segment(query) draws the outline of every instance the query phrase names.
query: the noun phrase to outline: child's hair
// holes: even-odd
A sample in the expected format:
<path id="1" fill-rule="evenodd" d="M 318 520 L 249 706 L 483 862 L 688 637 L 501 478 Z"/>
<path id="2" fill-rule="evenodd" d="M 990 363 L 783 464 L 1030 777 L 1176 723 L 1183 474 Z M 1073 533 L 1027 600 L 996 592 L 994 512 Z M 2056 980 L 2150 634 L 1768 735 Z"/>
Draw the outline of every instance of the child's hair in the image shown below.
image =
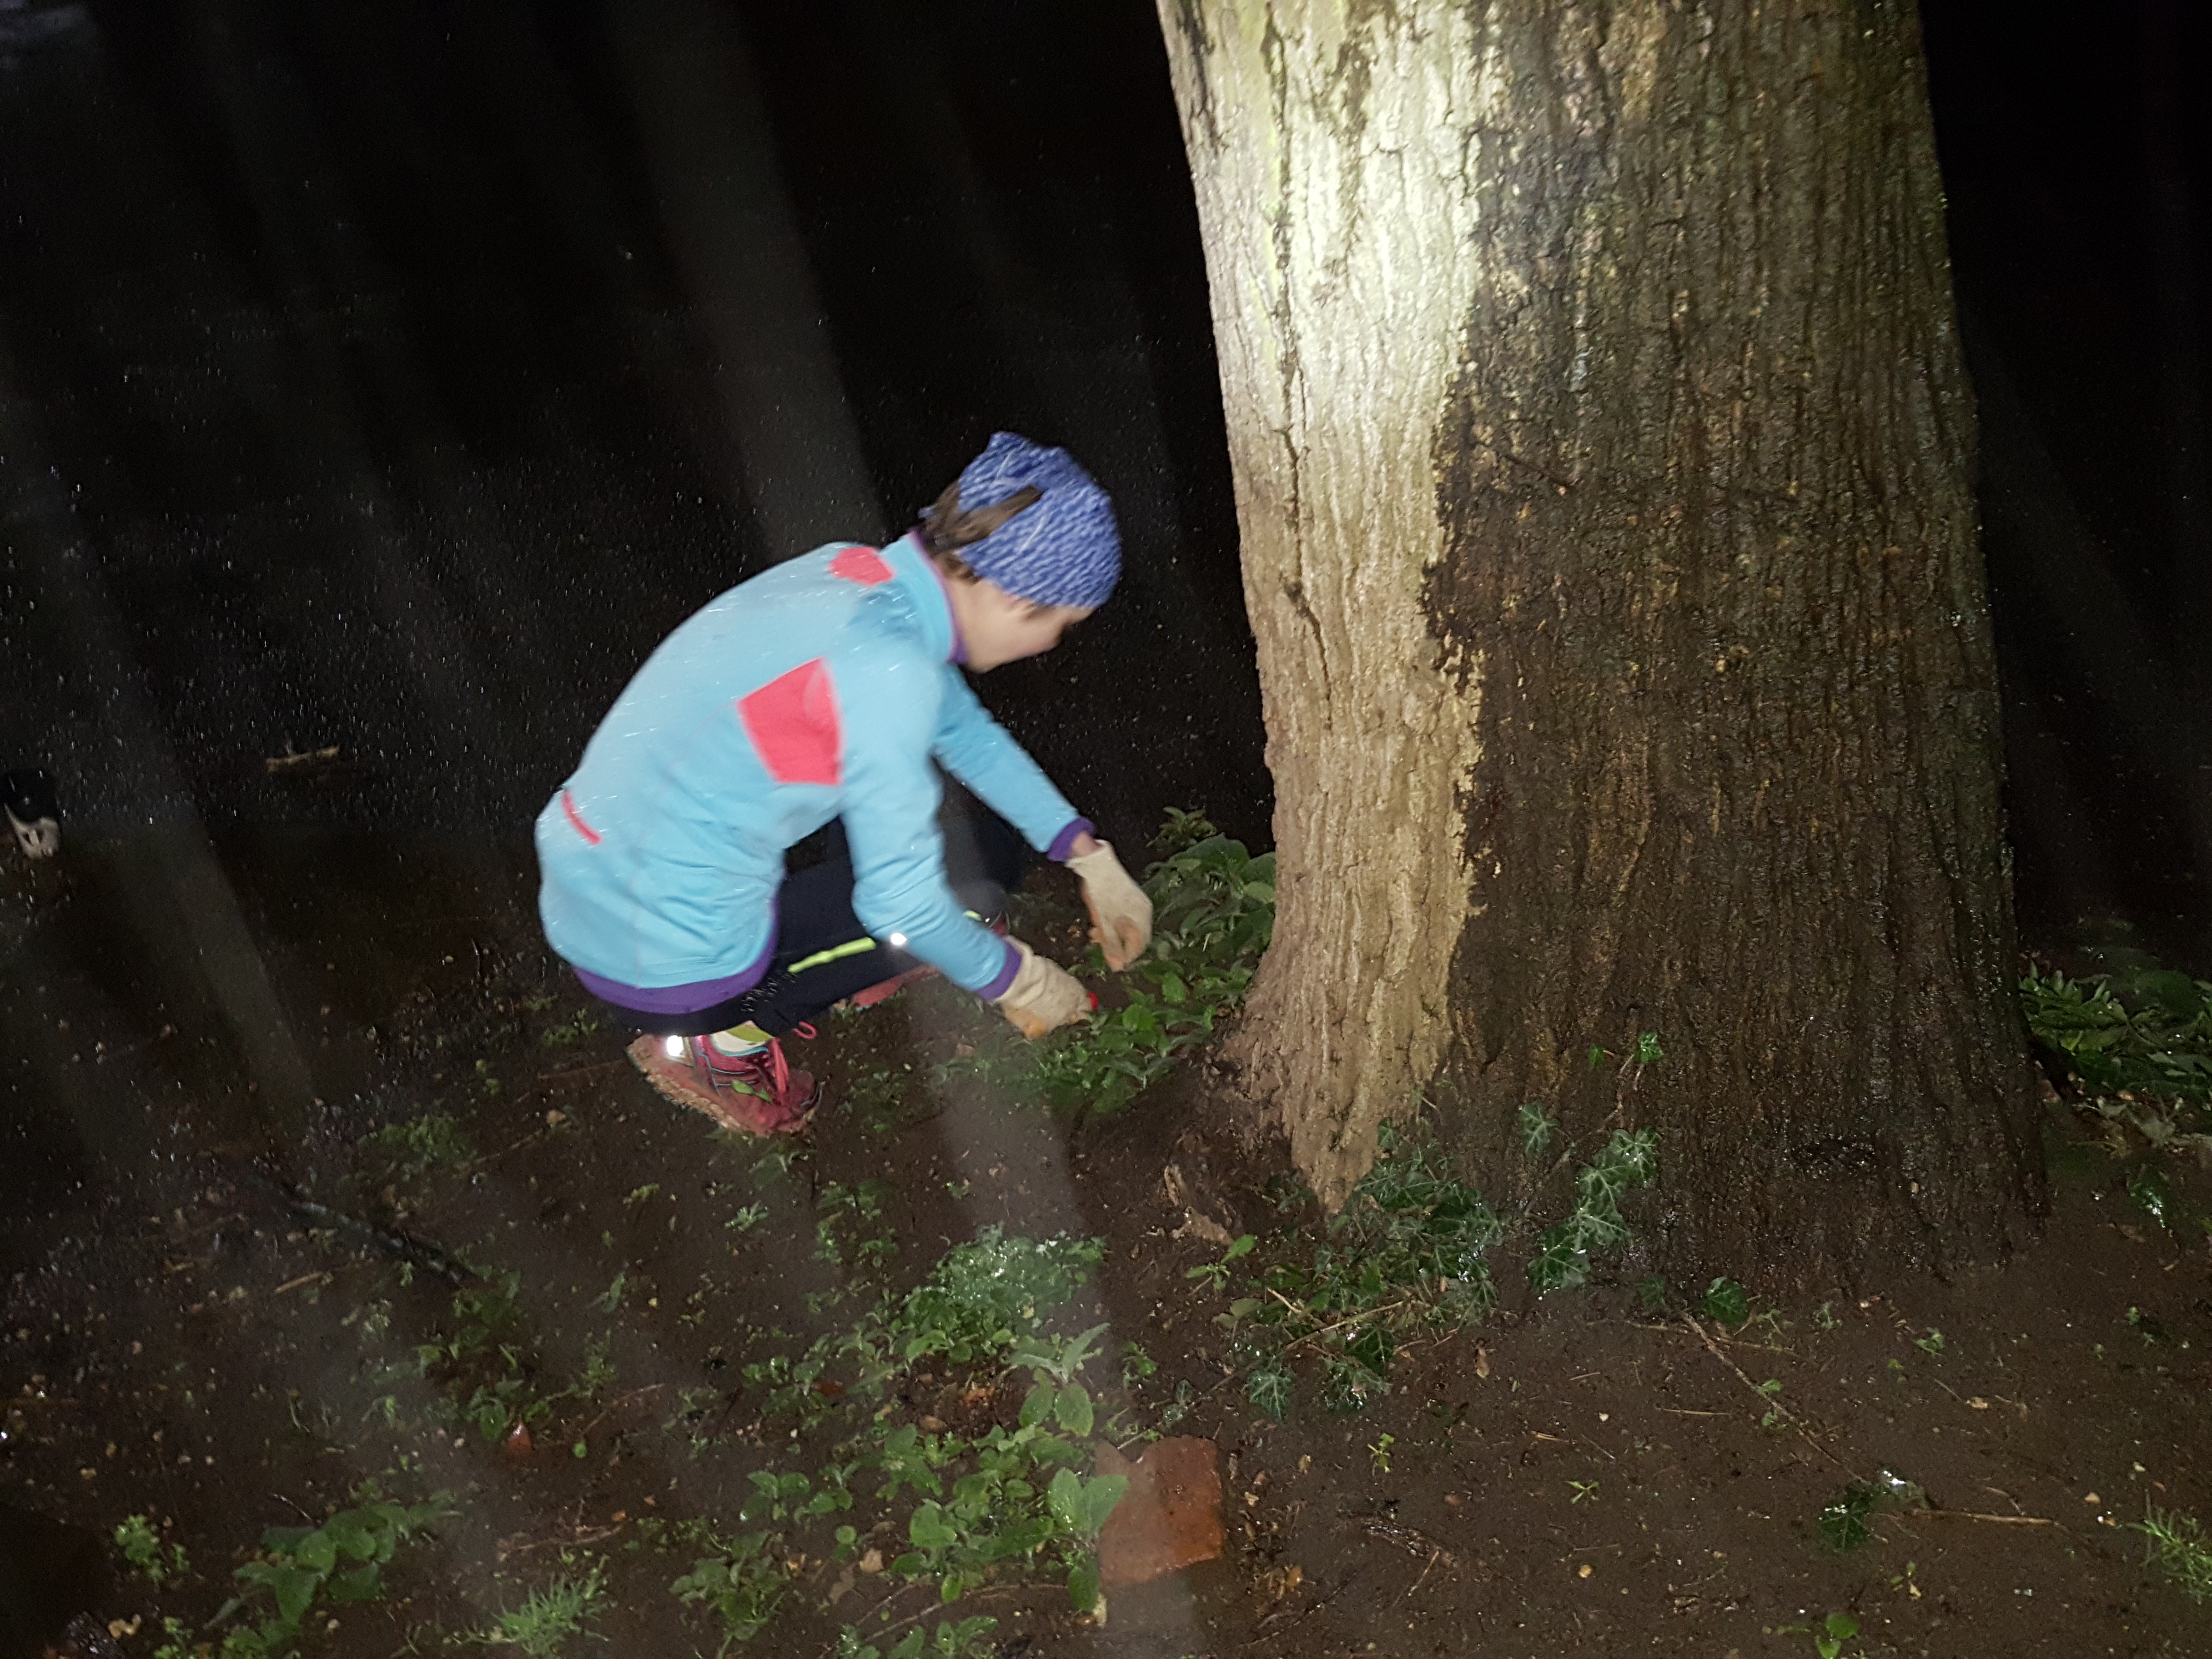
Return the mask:
<path id="1" fill-rule="evenodd" d="M 926 513 L 921 526 L 925 545 L 948 573 L 968 580 L 981 580 L 963 559 L 958 557 L 958 550 L 982 540 L 1018 514 L 1042 499 L 1042 492 L 1034 485 L 1024 487 L 1003 501 L 983 507 L 963 510 L 959 500 L 959 485 L 956 479 Z"/>

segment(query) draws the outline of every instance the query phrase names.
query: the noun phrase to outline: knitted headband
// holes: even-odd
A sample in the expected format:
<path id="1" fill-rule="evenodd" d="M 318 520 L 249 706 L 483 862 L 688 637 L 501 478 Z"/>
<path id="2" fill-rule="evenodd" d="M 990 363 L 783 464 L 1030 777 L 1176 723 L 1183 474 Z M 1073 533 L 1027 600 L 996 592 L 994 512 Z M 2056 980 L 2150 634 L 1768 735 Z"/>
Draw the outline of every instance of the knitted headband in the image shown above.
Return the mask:
<path id="1" fill-rule="evenodd" d="M 925 534 L 934 550 L 957 551 L 970 570 L 1013 595 L 1041 605 L 1095 608 L 1109 598 L 1120 574 L 1120 542 L 1110 498 L 1064 449 L 1039 446 L 1015 434 L 1000 432 L 925 515 Z M 983 504 L 963 509 L 962 502 Z"/>

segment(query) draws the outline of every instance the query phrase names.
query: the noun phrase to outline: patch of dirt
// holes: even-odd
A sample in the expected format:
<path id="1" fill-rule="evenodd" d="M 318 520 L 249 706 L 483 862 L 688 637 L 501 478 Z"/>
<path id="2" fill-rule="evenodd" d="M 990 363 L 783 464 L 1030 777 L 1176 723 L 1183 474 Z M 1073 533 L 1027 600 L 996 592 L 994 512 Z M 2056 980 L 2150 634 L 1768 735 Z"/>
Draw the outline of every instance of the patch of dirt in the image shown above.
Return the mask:
<path id="1" fill-rule="evenodd" d="M 1277 1228 L 1280 1163 L 1244 1151 L 1200 1061 L 1115 1116 L 1066 1127 L 934 1068 L 962 1042 L 957 994 L 929 986 L 825 1026 L 804 1055 L 830 1095 L 804 1149 L 743 1144 L 655 1097 L 531 935 L 526 859 L 485 870 L 390 846 L 232 852 L 228 868 L 289 1029 L 325 1103 L 289 1146 L 257 1136 L 251 1047 L 137 939 L 120 862 L 82 852 L 74 884 L 31 894 L 0 988 L 11 1157 L 0 1290 L 2 1567 L 68 1559 L 141 1513 L 189 1564 L 158 1588 L 111 1559 L 11 1630 L 21 1650 L 95 1630 L 128 1655 L 152 1654 L 165 1616 L 204 1626 L 265 1528 L 317 1522 L 370 1479 L 404 1502 L 448 1491 L 456 1513 L 395 1559 L 379 1600 L 316 1610 L 300 1650 L 335 1659 L 434 1653 L 559 1577 L 602 1569 L 602 1613 L 565 1653 L 712 1653 L 722 1631 L 668 1590 L 699 1553 L 683 1522 L 735 1533 L 753 1471 L 806 1454 L 744 1368 L 836 1322 L 870 1274 L 903 1285 L 981 1226 L 1103 1237 L 1101 1415 L 1216 1443 L 1227 1529 L 1219 1558 L 1109 1595 L 1103 1626 L 1078 1617 L 1060 1585 L 985 1584 L 948 1611 L 1000 1620 L 981 1651 L 1024 1656 L 1812 1655 L 1810 1627 L 1834 1611 L 1859 1621 L 1850 1655 L 2179 1655 L 2212 1651 L 2207 1613 L 2146 1569 L 2135 1522 L 2150 1505 L 2212 1518 L 2203 1412 L 2212 1371 L 2212 1248 L 2201 1224 L 2162 1231 L 2128 1201 L 2114 1163 L 2053 1110 L 2056 1206 L 2042 1241 L 2008 1267 L 1817 1305 L 1765 1308 L 1734 1332 L 1614 1289 L 1552 1297 L 1400 1351 L 1388 1396 L 1357 1416 L 1268 1422 L 1245 1404 L 1224 1317 L 1231 1295 L 1188 1276 L 1237 1235 Z M 906 1547 L 861 1505 L 856 1559 L 787 1559 L 786 1604 L 753 1651 L 830 1653 L 839 1626 L 892 1595 L 878 1565 Z M 891 1419 L 976 1431 L 1014 1420 L 1027 1384 L 921 1371 L 898 1380 Z M 1822 1509 L 1893 1475 L 1926 1497 L 1873 1504 L 1862 1547 L 1839 1553 L 1817 1527 Z M 2203 1171 L 2173 1166 L 2185 1213 L 2212 1206 Z M 1122 1390 L 1114 1380 L 1131 1341 L 1158 1367 Z"/>

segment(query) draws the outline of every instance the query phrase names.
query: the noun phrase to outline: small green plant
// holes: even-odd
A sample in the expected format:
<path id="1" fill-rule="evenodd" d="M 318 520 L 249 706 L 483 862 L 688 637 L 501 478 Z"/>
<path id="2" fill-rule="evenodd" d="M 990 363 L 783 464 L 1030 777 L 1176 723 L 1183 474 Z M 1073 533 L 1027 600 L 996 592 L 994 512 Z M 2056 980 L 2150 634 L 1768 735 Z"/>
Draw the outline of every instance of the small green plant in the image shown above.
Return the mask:
<path id="1" fill-rule="evenodd" d="M 1255 1247 L 1257 1241 L 1254 1235 L 1245 1234 L 1238 1237 L 1226 1249 L 1219 1260 L 1186 1270 L 1185 1277 L 1189 1279 L 1204 1281 L 1217 1292 L 1224 1288 L 1230 1275 L 1230 1264 L 1247 1255 Z"/>
<path id="2" fill-rule="evenodd" d="M 1541 1102 L 1531 1101 L 1518 1108 L 1517 1119 L 1519 1136 L 1523 1154 L 1531 1158 L 1540 1157 L 1547 1147 L 1556 1129 L 1556 1122 L 1546 1112 Z"/>
<path id="3" fill-rule="evenodd" d="M 1596 1480 L 1583 1481 L 1570 1479 L 1566 1483 L 1571 1492 L 1571 1504 L 1579 1504 L 1586 1501 L 1595 1502 L 1598 1496 L 1600 1482 Z"/>
<path id="4" fill-rule="evenodd" d="M 377 1500 L 338 1511 L 316 1528 L 274 1528 L 264 1532 L 260 1555 L 234 1571 L 244 1589 L 218 1609 L 211 1626 L 222 1627 L 241 1614 L 251 1620 L 227 1630 L 222 1650 L 223 1659 L 258 1659 L 283 1651 L 297 1634 L 308 1611 L 319 1600 L 337 1603 L 364 1601 L 380 1593 L 382 1571 L 400 1545 L 453 1510 L 442 1494 L 427 1503 L 411 1506 Z"/>
<path id="5" fill-rule="evenodd" d="M 1831 1612 L 1826 1617 L 1821 1626 L 1812 1632 L 1814 1646 L 1820 1659 L 1841 1659 L 1846 1644 L 1859 1633 L 1858 1623 L 1850 1615 L 1839 1612 Z"/>
<path id="6" fill-rule="evenodd" d="M 381 1167 L 383 1181 L 402 1187 L 412 1185 L 433 1170 L 455 1168 L 470 1161 L 474 1151 L 456 1118 L 443 1113 L 431 1112 L 386 1125 L 364 1138 L 361 1145 Z"/>
<path id="7" fill-rule="evenodd" d="M 486 1645 L 515 1647 L 530 1659 L 551 1659 L 570 1638 L 585 1632 L 588 1622 L 598 1616 L 605 1596 L 600 1565 L 592 1562 L 581 1577 L 563 1572 L 547 1585 L 529 1594 L 520 1607 L 495 1613 L 490 1622 L 468 1633 L 463 1639 Z"/>
<path id="8" fill-rule="evenodd" d="M 1033 1088 L 1050 1105 L 1100 1112 L 1115 1111 L 1170 1071 L 1181 1054 L 1209 1038 L 1219 1020 L 1240 1005 L 1272 934 L 1275 902 L 1273 854 L 1253 855 L 1243 843 L 1218 833 L 1200 815 L 1172 811 L 1153 847 L 1162 856 L 1147 872 L 1143 884 L 1154 906 L 1154 933 L 1148 952 L 1118 979 L 1123 999 L 1042 1045 L 1021 1042 L 994 1024 L 956 1069 L 1007 1079 L 1012 1086 Z M 1094 945 L 1089 953 L 1091 972 L 1103 972 L 1103 958 Z"/>
<path id="9" fill-rule="evenodd" d="M 189 1570 L 188 1556 L 183 1547 L 172 1542 L 165 1545 L 147 1516 L 133 1513 L 114 1528 L 113 1543 L 130 1567 L 157 1589 L 167 1582 L 181 1580 Z"/>
<path id="10" fill-rule="evenodd" d="M 2185 1595 L 2194 1601 L 2212 1601 L 2212 1542 L 2195 1517 L 2178 1511 L 2147 1508 L 2144 1522 L 2128 1524 L 2147 1538 L 2147 1562 L 2157 1568 Z"/>
<path id="11" fill-rule="evenodd" d="M 1368 1448 L 1376 1472 L 1380 1474 L 1388 1474 L 1390 1471 L 1390 1451 L 1395 1443 L 1395 1437 L 1385 1431 L 1380 1434 L 1376 1441 L 1370 1444 Z"/>
<path id="12" fill-rule="evenodd" d="M 580 1011 L 569 1019 L 550 1026 L 542 1032 L 539 1040 L 542 1045 L 550 1048 L 569 1047 L 582 1042 L 600 1029 L 603 1022 L 589 1011 Z"/>
<path id="13" fill-rule="evenodd" d="M 757 1203 L 738 1207 L 726 1218 L 724 1224 L 726 1231 L 742 1233 L 749 1231 L 760 1224 L 767 1218 L 768 1209 L 765 1204 Z"/>
<path id="14" fill-rule="evenodd" d="M 790 1577 L 782 1560 L 771 1547 L 772 1535 L 763 1529 L 728 1539 L 713 1536 L 708 1541 L 712 1553 L 696 1560 L 690 1571 L 674 1581 L 670 1590 L 688 1605 L 704 1605 L 719 1617 L 724 1628 L 723 1654 L 735 1643 L 748 1641 L 767 1625 L 786 1593 Z"/>
<path id="15" fill-rule="evenodd" d="M 1721 1276 L 1711 1280 L 1700 1301 L 1700 1307 L 1706 1317 L 1731 1328 L 1745 1324 L 1750 1318 L 1749 1299 L 1744 1285 L 1731 1278 Z"/>
<path id="16" fill-rule="evenodd" d="M 1261 1296 L 1238 1301 L 1237 1319 L 1249 1321 L 1240 1346 L 1249 1403 L 1272 1420 L 1283 1421 L 1291 1409 L 1294 1383 L 1287 1356 L 1304 1350 L 1317 1351 L 1322 1364 L 1321 1401 L 1329 1411 L 1355 1412 L 1387 1390 L 1391 1362 L 1401 1335 L 1423 1328 L 1475 1323 L 1489 1311 L 1495 1297 L 1486 1253 L 1503 1234 L 1504 1224 L 1477 1192 L 1455 1178 L 1448 1161 L 1431 1146 L 1403 1139 L 1393 1127 L 1383 1127 L 1378 1157 L 1305 1261 L 1275 1261 L 1261 1274 Z"/>
<path id="17" fill-rule="evenodd" d="M 1914 1339 L 1912 1346 L 1924 1353 L 1932 1357 L 1942 1355 L 1946 1347 L 1946 1340 L 1941 1329 L 1930 1328 L 1924 1336 Z"/>
<path id="18" fill-rule="evenodd" d="M 817 1200 L 816 1259 L 835 1268 L 865 1273 L 878 1270 L 896 1255 L 898 1249 L 887 1227 L 881 1224 L 884 1202 L 891 1190 L 888 1182 L 869 1179 L 852 1185 L 832 1182 L 822 1186 Z"/>
<path id="19" fill-rule="evenodd" d="M 1846 1553 L 1864 1546 L 1873 1536 L 1868 1522 L 1881 1498 L 1876 1487 L 1856 1481 L 1846 1486 L 1843 1493 L 1820 1510 L 1815 1523 L 1821 1537 L 1832 1549 Z"/>
<path id="20" fill-rule="evenodd" d="M 1656 1170 L 1656 1135 L 1652 1130 L 1615 1130 L 1600 1152 L 1577 1172 L 1575 1205 L 1566 1218 L 1545 1231 L 1526 1272 L 1532 1288 L 1540 1295 L 1583 1285 L 1589 1280 L 1594 1253 L 1626 1243 L 1630 1232 L 1619 1208 L 1621 1196 L 1629 1189 L 1649 1183 Z"/>
<path id="21" fill-rule="evenodd" d="M 865 1640 L 858 1628 L 848 1626 L 840 1635 L 836 1659 L 967 1659 L 989 1652 L 988 1638 L 999 1621 L 986 1614 L 954 1621 L 940 1621 L 930 1635 L 925 1625 L 918 1622 L 887 1650 Z"/>
<path id="22" fill-rule="evenodd" d="M 2023 1009 L 2033 1036 L 2089 1090 L 2102 1096 L 2148 1095 L 2200 1103 L 2212 1101 L 2212 985 L 2143 961 L 2108 974 L 2074 979 L 2032 969 L 2020 984 Z"/>

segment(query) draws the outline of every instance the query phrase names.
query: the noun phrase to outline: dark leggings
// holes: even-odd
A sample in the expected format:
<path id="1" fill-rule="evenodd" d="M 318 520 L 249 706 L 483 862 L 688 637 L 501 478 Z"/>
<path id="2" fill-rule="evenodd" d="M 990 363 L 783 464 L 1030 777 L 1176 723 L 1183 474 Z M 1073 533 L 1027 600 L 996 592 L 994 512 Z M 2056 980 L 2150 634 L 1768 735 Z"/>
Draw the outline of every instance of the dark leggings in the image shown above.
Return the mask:
<path id="1" fill-rule="evenodd" d="M 749 1022 L 779 1038 L 860 991 L 922 965 L 918 957 L 873 939 L 853 912 L 853 864 L 842 833 L 836 833 L 825 860 L 786 877 L 778 896 L 778 939 L 770 968 L 758 985 L 726 1001 L 691 1013 L 654 1014 L 611 1003 L 606 1005 L 631 1029 L 660 1035 L 694 1036 L 723 1030 Z M 969 814 L 948 817 L 944 825 L 946 873 L 953 892 L 969 913 L 988 922 L 1002 917 L 1007 894 L 1018 888 L 1030 851 L 1016 830 L 996 815 L 979 807 Z"/>

